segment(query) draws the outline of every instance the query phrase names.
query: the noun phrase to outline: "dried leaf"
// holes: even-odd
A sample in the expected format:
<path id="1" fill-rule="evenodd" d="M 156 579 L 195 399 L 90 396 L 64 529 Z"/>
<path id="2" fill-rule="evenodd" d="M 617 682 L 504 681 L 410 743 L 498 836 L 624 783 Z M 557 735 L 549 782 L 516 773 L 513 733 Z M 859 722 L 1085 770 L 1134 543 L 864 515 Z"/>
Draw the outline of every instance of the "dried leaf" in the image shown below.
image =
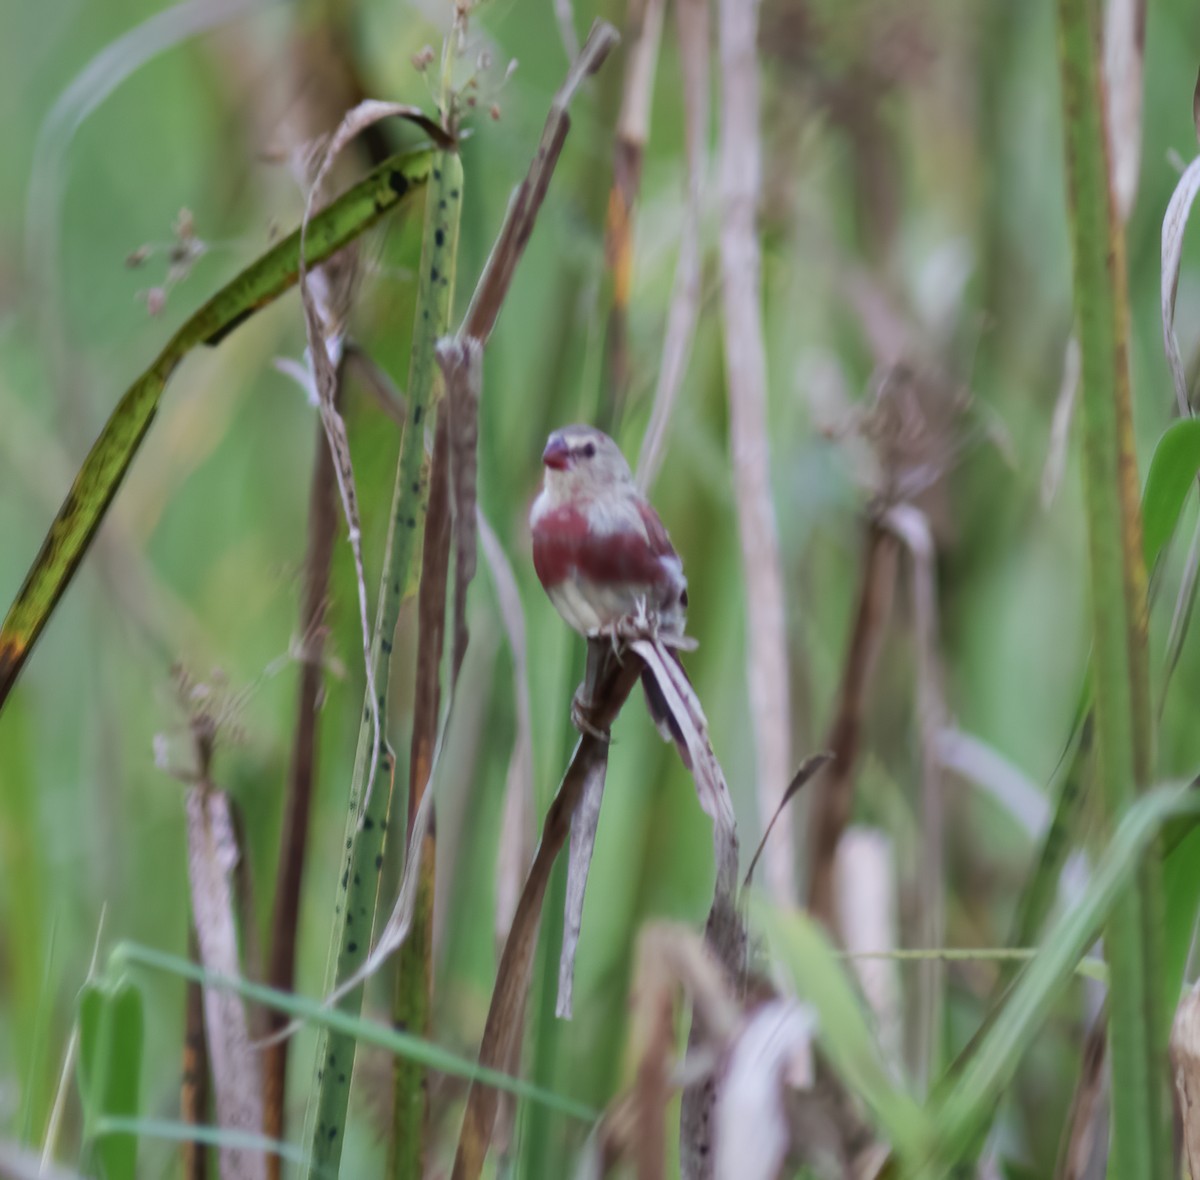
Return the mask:
<path id="1" fill-rule="evenodd" d="M 1192 205 L 1200 188 L 1200 156 L 1189 164 L 1173 193 L 1164 216 L 1161 243 L 1161 312 L 1165 350 L 1173 380 L 1177 406 L 1182 417 L 1190 416 L 1191 412 L 1187 378 L 1175 331 L 1175 313 L 1185 231 Z"/>
<path id="2" fill-rule="evenodd" d="M 1084 1041 L 1080 1070 L 1067 1118 L 1062 1153 L 1056 1172 L 1057 1180 L 1103 1180 L 1107 1170 L 1109 1150 L 1108 1074 L 1105 1068 L 1107 1051 L 1107 1022 L 1103 1013 L 1093 1023 Z"/>
<path id="3" fill-rule="evenodd" d="M 516 728 L 505 784 L 505 794 L 497 859 L 496 938 L 501 944 L 510 928 L 523 878 L 532 857 L 533 843 L 533 780 L 531 712 L 528 683 L 528 663 L 525 618 L 515 575 L 498 539 L 477 505 L 476 513 L 481 546 L 491 574 L 513 661 L 514 693 Z"/>
<path id="4" fill-rule="evenodd" d="M 751 1015 L 734 1042 L 718 1086 L 714 1108 L 715 1176 L 750 1180 L 773 1180 L 781 1174 L 791 1143 L 791 1128 L 783 1094 L 794 1057 L 807 1055 L 816 1022 L 813 1010 L 794 1001 L 781 999 L 763 1004 Z"/>
<path id="5" fill-rule="evenodd" d="M 706 924 L 705 937 L 718 960 L 725 966 L 736 988 L 741 988 L 746 968 L 746 929 L 737 907 L 738 845 L 733 807 L 724 776 L 708 739 L 707 725 L 700 703 L 682 668 L 658 639 L 634 639 L 629 645 L 651 672 L 688 751 L 700 806 L 713 820 L 714 857 L 716 870 L 713 900 Z M 684 1092 L 680 1125 L 681 1164 L 685 1177 L 712 1175 L 711 1113 L 713 1094 L 711 1082 L 689 1086 Z M 689 1043 L 695 1043 L 700 1032 L 694 1020 Z"/>
<path id="6" fill-rule="evenodd" d="M 811 756 L 803 762 L 787 787 L 776 811 L 772 816 L 756 849 L 744 878 L 743 887 L 748 887 L 761 854 L 775 824 L 792 799 L 827 763 L 833 760 L 834 756 L 830 751 Z"/>
<path id="7" fill-rule="evenodd" d="M 581 927 L 585 892 L 598 824 L 605 780 L 603 774 L 593 774 L 587 779 L 579 802 L 571 818 L 567 884 L 555 1016 L 569 1020 L 572 1016 L 574 965 Z"/>

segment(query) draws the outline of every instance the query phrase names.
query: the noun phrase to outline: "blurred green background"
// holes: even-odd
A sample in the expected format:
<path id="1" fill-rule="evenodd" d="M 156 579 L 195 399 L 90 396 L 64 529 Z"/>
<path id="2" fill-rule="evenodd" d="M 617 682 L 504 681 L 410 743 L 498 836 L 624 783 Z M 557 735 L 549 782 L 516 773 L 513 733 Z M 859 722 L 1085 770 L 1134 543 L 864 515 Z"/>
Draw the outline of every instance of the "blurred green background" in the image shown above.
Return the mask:
<path id="1" fill-rule="evenodd" d="M 832 716 L 861 565 L 871 452 L 852 423 L 875 396 L 879 331 L 903 328 L 903 356 L 973 401 L 948 430 L 949 473 L 927 495 L 937 528 L 941 655 L 951 716 L 1041 788 L 1050 780 L 1069 732 L 1087 653 L 1087 598 L 1078 466 L 1072 444 L 1059 491 L 1047 507 L 1040 494 L 1071 318 L 1053 6 L 1031 0 L 769 0 L 762 12 L 763 239 L 772 483 L 784 572 L 796 759 L 822 748 Z M 230 701 L 216 773 L 241 806 L 264 925 L 269 913 L 297 673 L 286 657 L 295 631 L 316 413 L 272 360 L 302 353 L 303 321 L 293 294 L 181 368 L 107 522 L 0 719 L 0 1134 L 40 1143 L 92 945 L 127 938 L 185 954 L 189 916 L 182 784 L 159 765 L 186 766 L 189 746 L 171 670 L 177 662 Z M 336 30 L 367 94 L 433 106 L 411 57 L 449 25 L 444 3 L 231 4 L 220 26 L 135 64 L 139 45 L 116 40 L 160 10 L 141 0 L 9 0 L 0 13 L 0 601 L 14 595 L 74 471 L 119 396 L 191 310 L 299 219 L 303 198 L 280 156 L 281 128 Z M 608 414 L 604 221 L 624 60 L 620 50 L 577 102 L 570 140 L 487 355 L 480 432 L 480 502 L 518 574 L 528 629 L 535 800 L 544 809 L 569 753 L 568 705 L 583 656 L 533 577 L 527 526 L 545 435 L 557 424 Z M 711 895 L 711 835 L 688 778 L 635 699 L 618 724 L 583 926 L 573 1023 L 544 1022 L 528 1070 L 559 1090 L 601 1107 L 629 1075 L 627 1000 L 633 938 L 651 916 L 701 923 Z M 744 850 L 760 836 L 745 665 L 745 605 L 730 464 L 716 251 L 718 183 L 709 166 L 701 321 L 653 498 L 686 564 L 698 651 L 687 658 L 736 802 Z M 470 596 L 472 642 L 442 769 L 435 1038 L 469 1056 L 476 1051 L 495 969 L 495 852 L 515 719 L 511 662 L 491 580 L 482 562 Z M 1174 411 L 1159 314 L 1159 230 L 1180 164 L 1196 151 L 1190 103 L 1200 40 L 1200 10 L 1185 0 L 1150 5 L 1140 188 L 1128 232 L 1134 407 L 1141 465 Z M 466 182 L 457 304 L 463 310 L 567 61 L 550 0 L 495 0 L 472 13 L 473 54 L 489 46 L 483 108 L 463 151 Z M 631 378 L 616 434 L 632 460 L 649 415 L 675 266 L 684 182 L 682 81 L 672 13 L 667 14 L 638 210 L 629 327 Z M 318 994 L 363 682 L 350 548 L 341 540 L 335 558 L 329 680 L 300 947 L 299 991 Z M 922 851 L 911 600 L 904 572 L 871 694 L 855 815 L 895 840 L 901 916 L 908 913 Z M 1002 945 L 1034 846 L 1018 817 L 967 782 L 947 779 L 947 945 Z M 406 373 L 420 223 L 412 209 L 372 232 L 352 332 L 399 383 Z M 1079 994 L 1029 1059 L 1003 1132 L 1017 1158 L 1052 1160 L 1078 1060 Z M 371 571 L 378 569 L 399 432 L 361 388 L 346 403 Z M 143 1110 L 169 1117 L 178 1107 L 183 985 L 149 978 Z M 1159 774 L 1182 775 L 1200 758 L 1200 660 L 1190 644 L 1162 705 Z M 346 1166 L 380 1160 L 385 1065 L 363 1056 Z M 185 207 L 207 249 L 150 316 L 144 293 L 165 282 L 173 221 Z M 394 653 L 393 743 L 406 749 L 415 640 L 410 601 Z M 950 1051 L 974 1030 L 988 977 L 951 971 Z M 1200 337 L 1200 246 L 1186 248 L 1177 316 L 1185 358 Z M 1166 567 L 1151 626 L 1156 699 L 1184 544 Z M 297 1127 L 309 1081 L 310 1037 L 293 1053 L 290 1110 Z M 624 6 L 575 4 L 580 34 L 596 15 L 624 24 Z M 145 1175 L 171 1174 L 172 1148 L 143 1147 Z M 54 105 L 102 53 L 72 112 Z M 554 1154 L 578 1145 L 564 1126 L 537 1141 Z M 523 1164 L 529 1176 L 561 1174 L 558 1155 Z M 787 816 L 803 856 L 804 800 Z M 124 263 L 143 244 L 158 244 L 137 270 Z"/>

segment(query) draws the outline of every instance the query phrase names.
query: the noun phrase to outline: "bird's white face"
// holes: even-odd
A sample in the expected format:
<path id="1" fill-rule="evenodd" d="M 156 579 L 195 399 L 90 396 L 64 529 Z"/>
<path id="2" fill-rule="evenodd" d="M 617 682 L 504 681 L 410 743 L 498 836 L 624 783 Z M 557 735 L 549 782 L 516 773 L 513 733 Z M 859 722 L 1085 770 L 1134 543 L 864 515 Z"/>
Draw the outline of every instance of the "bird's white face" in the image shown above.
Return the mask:
<path id="1" fill-rule="evenodd" d="M 547 498 L 556 505 L 577 501 L 589 501 L 616 491 L 634 488 L 633 476 L 627 461 L 614 441 L 600 430 L 586 425 L 565 427 L 553 433 L 548 440 L 543 456 L 545 471 L 544 487 Z"/>

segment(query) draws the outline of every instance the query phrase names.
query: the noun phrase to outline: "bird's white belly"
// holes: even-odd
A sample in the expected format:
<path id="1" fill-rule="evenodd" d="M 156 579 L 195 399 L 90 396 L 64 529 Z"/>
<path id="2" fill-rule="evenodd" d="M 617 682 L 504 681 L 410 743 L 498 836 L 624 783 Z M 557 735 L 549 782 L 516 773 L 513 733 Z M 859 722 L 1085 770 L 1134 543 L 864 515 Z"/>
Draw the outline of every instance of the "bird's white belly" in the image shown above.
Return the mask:
<path id="1" fill-rule="evenodd" d="M 637 586 L 607 586 L 593 582 L 586 582 L 574 574 L 547 591 L 552 603 L 567 623 L 575 630 L 587 636 L 593 636 L 634 611 L 638 601 Z"/>

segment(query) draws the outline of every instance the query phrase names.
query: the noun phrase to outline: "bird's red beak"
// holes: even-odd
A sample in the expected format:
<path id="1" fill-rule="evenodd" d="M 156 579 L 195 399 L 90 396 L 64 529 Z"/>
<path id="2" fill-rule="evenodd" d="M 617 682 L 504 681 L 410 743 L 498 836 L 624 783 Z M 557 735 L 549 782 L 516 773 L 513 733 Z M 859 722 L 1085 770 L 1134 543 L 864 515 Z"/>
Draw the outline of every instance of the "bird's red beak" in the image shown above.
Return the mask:
<path id="1" fill-rule="evenodd" d="M 544 465 L 548 468 L 561 471 L 567 468 L 570 456 L 570 450 L 566 442 L 560 435 L 555 434 L 551 436 L 545 448 L 542 458 Z"/>

